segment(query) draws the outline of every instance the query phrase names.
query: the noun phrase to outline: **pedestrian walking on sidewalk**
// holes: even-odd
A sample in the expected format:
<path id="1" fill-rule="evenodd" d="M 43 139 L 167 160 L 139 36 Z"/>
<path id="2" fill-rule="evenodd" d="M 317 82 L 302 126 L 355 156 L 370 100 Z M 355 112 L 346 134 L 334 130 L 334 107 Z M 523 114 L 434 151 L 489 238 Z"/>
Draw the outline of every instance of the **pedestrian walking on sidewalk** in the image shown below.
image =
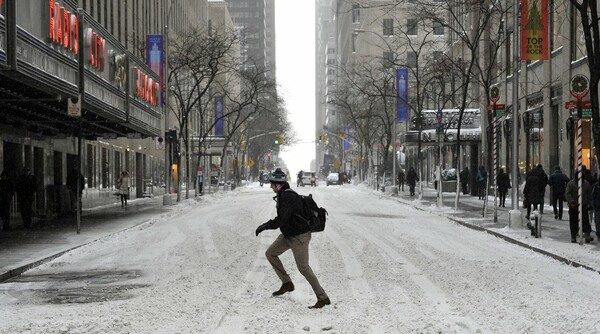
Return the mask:
<path id="1" fill-rule="evenodd" d="M 556 166 L 554 171 L 549 178 L 548 184 L 549 184 L 551 191 L 551 200 L 555 219 L 562 220 L 563 214 L 563 202 L 565 201 L 565 197 L 566 185 L 570 181 L 569 177 L 562 172 L 559 166 Z"/>
<path id="2" fill-rule="evenodd" d="M 571 237 L 571 242 L 575 243 L 577 235 L 579 231 L 579 209 L 578 185 L 577 170 L 571 181 L 567 185 L 565 195 L 567 201 L 569 205 L 569 218 Z M 589 218 L 588 208 L 591 204 L 591 187 L 588 181 L 582 178 L 582 229 L 586 244 L 594 240 L 590 235 L 591 229 Z"/>
<path id="3" fill-rule="evenodd" d="M 78 169 L 74 168 L 68 173 L 66 185 L 69 191 L 71 207 L 71 214 L 76 215 L 78 207 L 80 214 L 82 209 L 81 205 L 82 193 L 85 187 L 85 180 L 84 176 L 80 173 L 76 170 Z M 77 202 L 77 195 L 78 197 L 79 202 Z"/>
<path id="4" fill-rule="evenodd" d="M 9 179 L 7 171 L 3 171 L 0 175 L 0 216 L 2 220 L 3 224 L 2 231 L 6 232 L 11 230 L 10 225 L 10 209 L 14 193 L 14 187 L 13 182 Z"/>
<path id="5" fill-rule="evenodd" d="M 130 180 L 129 173 L 125 170 L 123 171 L 122 171 L 116 185 L 118 190 L 121 202 L 121 207 L 126 207 L 129 196 Z"/>
<path id="6" fill-rule="evenodd" d="M 595 232 L 596 232 L 597 239 L 600 240 L 600 182 L 596 182 L 593 187 L 592 194 L 592 207 L 594 211 Z"/>
<path id="7" fill-rule="evenodd" d="M 545 189 L 547 182 L 547 177 L 540 164 L 539 163 L 536 167 L 529 171 L 526 179 L 526 183 L 523 191 L 524 195 L 527 205 L 526 204 L 527 210 L 526 219 L 529 219 L 532 206 L 534 211 L 540 209 L 540 213 L 542 213 L 541 209 L 543 205 L 545 193 Z"/>
<path id="8" fill-rule="evenodd" d="M 477 172 L 476 179 L 478 191 L 478 197 L 481 201 L 482 200 L 484 199 L 486 195 L 487 181 L 487 173 L 484 166 L 480 166 Z"/>
<path id="9" fill-rule="evenodd" d="M 510 179 L 508 173 L 505 173 L 503 169 L 501 167 L 498 174 L 496 178 L 496 182 L 499 195 L 500 202 L 499 205 L 501 207 L 505 207 L 505 203 L 507 194 L 509 189 L 511 188 Z"/>
<path id="10" fill-rule="evenodd" d="M 30 228 L 32 223 L 33 208 L 32 207 L 37 187 L 37 182 L 34 176 L 29 168 L 25 168 L 22 173 L 18 178 L 15 187 L 17 191 L 17 197 L 22 218 L 23 222 L 25 228 Z"/>
<path id="11" fill-rule="evenodd" d="M 466 167 L 460 172 L 459 178 L 460 176 L 460 181 L 462 188 L 463 195 L 467 195 L 469 193 L 468 188 L 470 174 L 469 169 L 470 168 Z"/>
<path id="12" fill-rule="evenodd" d="M 414 196 L 415 194 L 415 188 L 416 184 L 419 180 L 419 179 L 413 167 L 410 167 L 406 177 L 407 185 L 409 186 L 410 196 Z"/>
<path id="13" fill-rule="evenodd" d="M 403 170 L 400 167 L 398 174 L 398 184 L 399 190 L 404 191 L 405 178 L 405 174 Z"/>
<path id="14" fill-rule="evenodd" d="M 255 233 L 257 237 L 263 230 L 280 228 L 281 233 L 274 242 L 270 245 L 265 254 L 267 259 L 282 282 L 282 286 L 277 291 L 273 292 L 273 296 L 277 296 L 294 291 L 295 287 L 278 256 L 291 249 L 299 272 L 303 275 L 311 286 L 317 298 L 316 304 L 308 308 L 321 308 L 332 303 L 316 277 L 309 264 L 309 245 L 311 238 L 311 231 L 306 221 L 300 215 L 303 209 L 303 205 L 299 195 L 292 191 L 285 191 L 291 188 L 286 179 L 286 174 L 278 167 L 271 175 L 269 179 L 271 188 L 276 195 L 274 199 L 276 202 L 277 216 L 257 228 Z"/>

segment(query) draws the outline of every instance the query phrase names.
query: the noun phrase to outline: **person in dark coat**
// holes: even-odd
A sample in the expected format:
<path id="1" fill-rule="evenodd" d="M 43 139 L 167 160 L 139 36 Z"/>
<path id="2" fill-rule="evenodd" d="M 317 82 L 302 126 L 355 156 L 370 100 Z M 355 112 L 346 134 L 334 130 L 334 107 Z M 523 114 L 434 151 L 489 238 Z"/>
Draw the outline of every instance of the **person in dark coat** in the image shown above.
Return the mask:
<path id="1" fill-rule="evenodd" d="M 462 189 L 463 195 L 467 195 L 469 193 L 468 189 L 469 179 L 470 172 L 469 174 L 469 169 L 470 168 L 466 167 L 460 172 L 459 178 L 460 176 L 460 181 Z"/>
<path id="2" fill-rule="evenodd" d="M 404 171 L 400 168 L 398 174 L 398 184 L 399 190 L 404 191 L 404 185 L 406 180 L 405 179 L 405 175 Z"/>
<path id="3" fill-rule="evenodd" d="M 496 182 L 499 195 L 500 202 L 499 205 L 501 207 L 505 207 L 505 203 L 508 190 L 509 189 L 511 188 L 510 179 L 508 173 L 505 173 L 503 169 L 502 168 L 500 168 L 498 174 L 496 178 Z"/>
<path id="4" fill-rule="evenodd" d="M 68 173 L 66 185 L 69 191 L 71 207 L 72 214 L 76 214 L 77 206 L 80 213 L 82 209 L 81 204 L 82 193 L 85 187 L 85 180 L 84 176 L 80 173 L 74 168 Z M 77 197 L 79 194 L 79 202 L 77 202 Z"/>
<path id="5" fill-rule="evenodd" d="M 565 197 L 566 185 L 570 181 L 569 177 L 564 174 L 561 170 L 559 166 L 556 166 L 554 171 L 549 178 L 548 184 L 552 192 L 551 201 L 553 207 L 554 217 L 556 219 L 562 220 L 563 212 L 563 202 L 565 201 Z"/>
<path id="6" fill-rule="evenodd" d="M 529 219 L 532 206 L 535 211 L 536 210 L 540 209 L 540 213 L 542 213 L 541 209 L 543 205 L 545 193 L 545 188 L 548 180 L 547 176 L 543 170 L 541 164 L 538 164 L 537 167 L 532 169 L 528 174 L 526 179 L 526 183 L 524 189 L 524 195 L 527 202 L 527 211 L 526 218 Z"/>
<path id="7" fill-rule="evenodd" d="M 419 179 L 416 172 L 413 167 L 410 167 L 410 168 L 407 174 L 406 179 L 407 185 L 409 186 L 410 196 L 414 196 L 415 194 L 415 188 L 416 184 L 419 180 Z"/>
<path id="8" fill-rule="evenodd" d="M 32 207 L 37 187 L 37 182 L 34 176 L 29 168 L 25 168 L 22 175 L 19 176 L 16 185 L 19 207 L 25 228 L 31 227 L 33 211 Z"/>
<path id="9" fill-rule="evenodd" d="M 487 182 L 487 178 L 488 176 L 484 166 L 480 166 L 477 172 L 476 179 L 478 191 L 478 197 L 481 201 L 485 198 L 486 194 Z"/>
<path id="10" fill-rule="evenodd" d="M 272 294 L 277 296 L 294 290 L 294 286 L 279 257 L 284 252 L 291 249 L 298 269 L 310 284 L 317 297 L 317 303 L 309 308 L 321 308 L 332 303 L 313 272 L 309 264 L 309 245 L 311 238 L 311 232 L 306 220 L 298 215 L 303 209 L 303 205 L 299 195 L 291 190 L 286 178 L 286 174 L 278 167 L 271 175 L 269 179 L 271 188 L 276 194 L 274 198 L 276 202 L 277 216 L 257 228 L 255 233 L 257 237 L 263 230 L 280 228 L 281 233 L 266 251 L 265 255 L 282 282 L 282 286 Z"/>
<path id="11" fill-rule="evenodd" d="M 12 201 L 14 193 L 14 187 L 13 182 L 9 179 L 7 171 L 3 171 L 0 175 L 0 216 L 2 220 L 3 224 L 2 231 L 6 232 L 11 230 L 10 225 L 10 208 Z"/>
<path id="12" fill-rule="evenodd" d="M 569 220 L 571 236 L 571 242 L 574 243 L 576 242 L 577 233 L 579 232 L 579 191 L 577 173 L 576 171 L 573 178 L 568 182 L 565 193 L 565 197 L 569 207 Z M 591 231 L 591 227 L 589 219 L 589 207 L 591 204 L 591 187 L 588 181 L 584 178 L 582 178 L 582 230 L 586 244 L 594 240 L 590 235 Z"/>

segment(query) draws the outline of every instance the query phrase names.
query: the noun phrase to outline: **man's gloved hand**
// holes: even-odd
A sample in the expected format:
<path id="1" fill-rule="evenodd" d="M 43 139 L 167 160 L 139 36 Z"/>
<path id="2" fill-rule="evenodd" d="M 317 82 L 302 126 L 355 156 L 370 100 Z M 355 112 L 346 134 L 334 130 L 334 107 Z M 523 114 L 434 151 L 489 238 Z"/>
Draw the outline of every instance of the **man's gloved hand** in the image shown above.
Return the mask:
<path id="1" fill-rule="evenodd" d="M 256 232 L 256 236 L 257 236 L 263 231 L 267 228 L 267 223 L 265 223 L 257 227 Z"/>

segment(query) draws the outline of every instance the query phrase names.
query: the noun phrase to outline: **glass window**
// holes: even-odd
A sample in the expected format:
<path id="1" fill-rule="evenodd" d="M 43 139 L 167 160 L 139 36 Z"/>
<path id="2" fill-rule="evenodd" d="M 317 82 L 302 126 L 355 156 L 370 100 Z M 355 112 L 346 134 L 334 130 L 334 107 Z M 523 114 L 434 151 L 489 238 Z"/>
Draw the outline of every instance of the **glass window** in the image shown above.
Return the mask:
<path id="1" fill-rule="evenodd" d="M 417 59 L 416 52 L 412 51 L 408 51 L 407 54 L 407 63 L 408 67 L 415 68 L 416 68 L 417 64 Z"/>
<path id="2" fill-rule="evenodd" d="M 433 23 L 433 31 L 434 35 L 443 35 L 444 33 L 444 28 L 442 24 L 440 22 L 436 21 L 434 22 Z"/>
<path id="3" fill-rule="evenodd" d="M 394 62 L 394 56 L 393 52 L 388 51 L 384 51 L 382 56 L 383 60 L 383 67 L 386 68 L 390 68 L 393 66 Z"/>
<path id="4" fill-rule="evenodd" d="M 361 21 L 360 14 L 360 6 L 357 4 L 353 4 L 352 9 L 352 23 L 360 23 Z"/>
<path id="5" fill-rule="evenodd" d="M 417 34 L 417 20 L 415 19 L 408 19 L 407 22 L 407 35 L 412 36 L 418 35 Z"/>
<path id="6" fill-rule="evenodd" d="M 393 36 L 393 19 L 383 19 L 383 35 L 386 36 Z"/>

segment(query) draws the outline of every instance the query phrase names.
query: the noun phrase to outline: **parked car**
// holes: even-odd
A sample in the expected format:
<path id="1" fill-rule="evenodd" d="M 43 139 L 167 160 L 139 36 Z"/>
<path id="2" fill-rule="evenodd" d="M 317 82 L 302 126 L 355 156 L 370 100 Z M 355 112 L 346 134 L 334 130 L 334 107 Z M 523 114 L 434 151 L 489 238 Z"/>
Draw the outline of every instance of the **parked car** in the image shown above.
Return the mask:
<path id="1" fill-rule="evenodd" d="M 316 173 L 314 172 L 303 172 L 301 183 L 301 186 L 308 185 L 312 186 L 316 186 Z"/>
<path id="2" fill-rule="evenodd" d="M 326 181 L 326 185 L 328 186 L 331 184 L 340 185 L 341 183 L 339 175 L 340 174 L 336 172 L 332 172 L 328 174 Z"/>

